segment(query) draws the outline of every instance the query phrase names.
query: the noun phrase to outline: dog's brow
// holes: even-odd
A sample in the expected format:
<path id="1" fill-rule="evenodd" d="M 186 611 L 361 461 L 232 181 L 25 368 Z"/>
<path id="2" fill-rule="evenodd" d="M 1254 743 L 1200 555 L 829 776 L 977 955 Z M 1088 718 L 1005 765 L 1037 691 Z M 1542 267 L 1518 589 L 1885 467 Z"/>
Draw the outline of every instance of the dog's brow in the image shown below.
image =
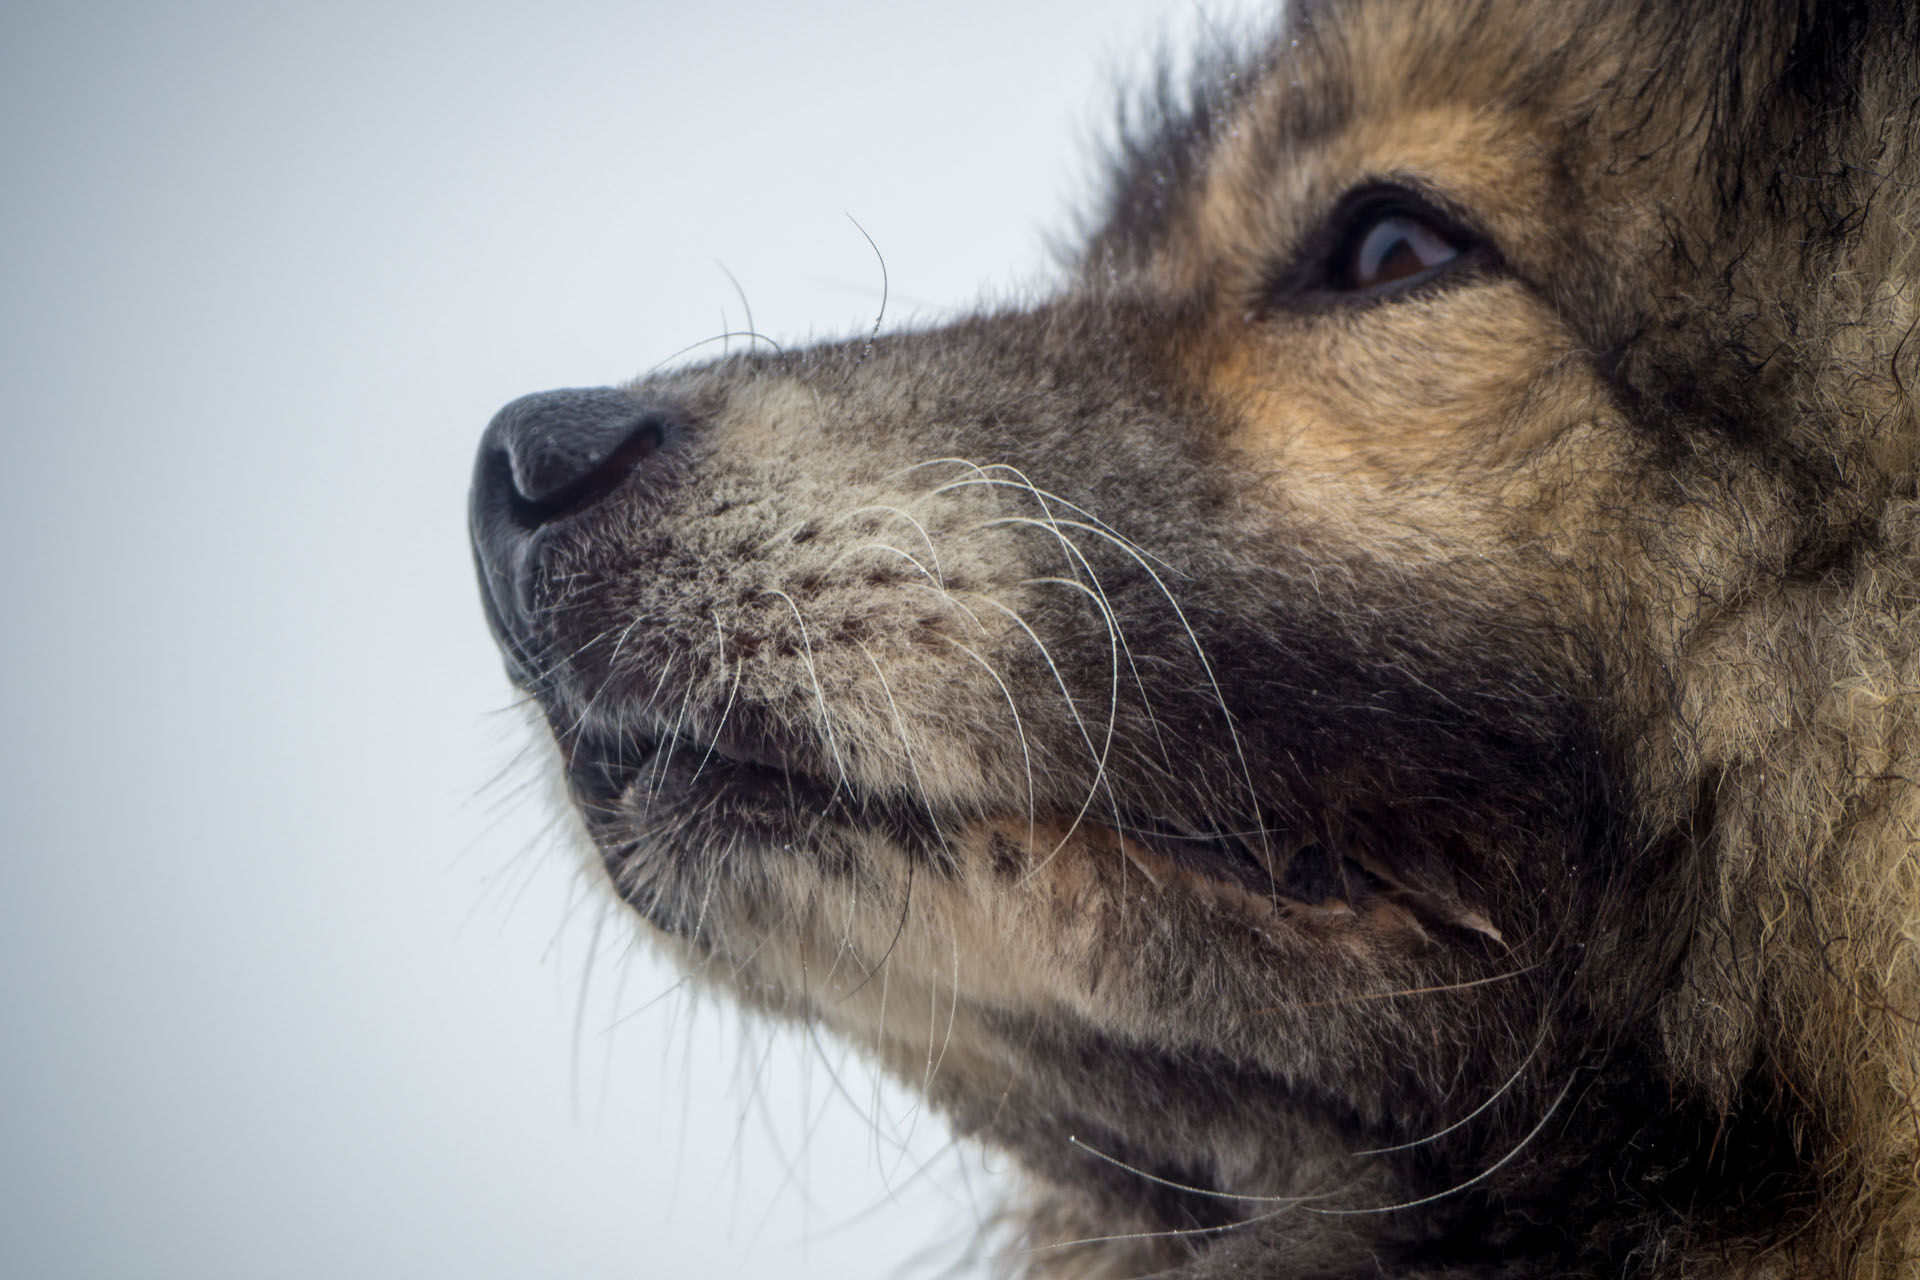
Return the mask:
<path id="1" fill-rule="evenodd" d="M 1174 235 L 1180 218 L 1202 191 L 1209 168 L 1219 159 L 1219 142 L 1244 127 L 1260 131 L 1263 141 L 1257 152 L 1269 156 L 1297 155 L 1338 132 L 1350 115 L 1350 97 L 1339 84 L 1337 57 L 1309 26 L 1300 23 L 1298 35 L 1284 33 L 1249 55 L 1222 48 L 1208 52 L 1183 80 L 1163 70 L 1149 93 L 1123 103 L 1119 138 L 1110 153 L 1105 191 L 1081 260 L 1087 264 L 1142 263 Z"/>

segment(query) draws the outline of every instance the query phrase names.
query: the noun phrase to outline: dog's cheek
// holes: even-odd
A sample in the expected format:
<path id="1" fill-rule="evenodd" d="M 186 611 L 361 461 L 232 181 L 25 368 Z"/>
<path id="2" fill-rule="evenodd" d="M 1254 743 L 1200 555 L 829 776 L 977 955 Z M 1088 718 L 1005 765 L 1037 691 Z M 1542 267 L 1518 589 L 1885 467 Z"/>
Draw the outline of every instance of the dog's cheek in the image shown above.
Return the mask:
<path id="1" fill-rule="evenodd" d="M 1536 387 L 1572 349 L 1572 341 L 1515 282 L 1458 283 L 1441 292 L 1301 315 L 1281 314 L 1253 318 L 1224 336 L 1207 384 L 1214 398 L 1233 410 L 1231 444 L 1308 484 L 1334 491 L 1369 484 L 1407 489 L 1454 487 L 1468 467 L 1496 467 L 1545 446 L 1571 422 L 1540 407 Z"/>

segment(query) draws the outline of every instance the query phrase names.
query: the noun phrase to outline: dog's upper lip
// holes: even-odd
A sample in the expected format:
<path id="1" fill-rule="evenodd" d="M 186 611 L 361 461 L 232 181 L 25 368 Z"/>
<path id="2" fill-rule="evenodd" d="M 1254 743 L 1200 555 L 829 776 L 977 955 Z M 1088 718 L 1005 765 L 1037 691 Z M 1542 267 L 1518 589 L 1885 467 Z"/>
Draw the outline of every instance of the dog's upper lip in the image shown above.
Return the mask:
<path id="1" fill-rule="evenodd" d="M 561 744 L 567 779 L 576 801 L 589 816 L 613 814 L 642 767 L 654 754 L 657 744 L 653 739 L 634 736 L 615 738 L 583 733 L 556 736 Z"/>
<path id="2" fill-rule="evenodd" d="M 503 586 L 487 563 L 476 541 L 473 550 L 483 612 L 489 629 L 500 651 L 509 681 L 521 689 L 531 691 L 535 681 L 535 666 L 520 635 L 508 624 L 497 595 Z"/>
<path id="3" fill-rule="evenodd" d="M 793 760 L 798 753 L 784 747 L 776 735 L 764 730 L 743 728 L 730 721 L 703 743 L 704 749 L 710 749 L 716 755 L 739 764 L 786 773 L 807 772 L 794 767 Z"/>
<path id="4" fill-rule="evenodd" d="M 710 769 L 713 763 L 723 762 L 756 775 L 827 786 L 810 767 L 794 763 L 800 753 L 784 748 L 773 733 L 730 721 L 713 734 L 682 736 L 663 725 L 644 732 L 616 731 L 609 726 L 591 727 L 562 707 L 549 707 L 549 720 L 557 724 L 569 719 L 577 726 L 565 751 L 568 776 L 581 800 L 609 810 L 619 805 L 635 777 L 665 750 L 684 755 Z"/>

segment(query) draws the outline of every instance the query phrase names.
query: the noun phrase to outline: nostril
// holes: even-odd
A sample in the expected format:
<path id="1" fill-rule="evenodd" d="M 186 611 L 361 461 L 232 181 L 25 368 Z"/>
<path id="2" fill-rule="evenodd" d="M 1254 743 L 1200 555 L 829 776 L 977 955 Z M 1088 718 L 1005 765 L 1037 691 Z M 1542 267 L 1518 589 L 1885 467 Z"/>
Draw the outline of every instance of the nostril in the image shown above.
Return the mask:
<path id="1" fill-rule="evenodd" d="M 643 461 L 658 451 L 665 438 L 664 421 L 650 414 L 629 424 L 625 434 L 611 440 L 609 448 L 599 447 L 606 442 L 574 442 L 535 453 L 511 452 L 514 489 L 522 502 L 519 513 L 528 523 L 542 523 L 594 504 L 620 484 Z"/>
<path id="2" fill-rule="evenodd" d="M 659 450 L 666 437 L 666 417 L 638 405 L 624 393 L 603 389 L 570 389 L 522 397 L 499 411 L 489 428 L 487 442 L 497 480 L 510 484 L 515 514 L 525 524 L 540 524 L 595 503 L 623 481 L 636 466 Z"/>

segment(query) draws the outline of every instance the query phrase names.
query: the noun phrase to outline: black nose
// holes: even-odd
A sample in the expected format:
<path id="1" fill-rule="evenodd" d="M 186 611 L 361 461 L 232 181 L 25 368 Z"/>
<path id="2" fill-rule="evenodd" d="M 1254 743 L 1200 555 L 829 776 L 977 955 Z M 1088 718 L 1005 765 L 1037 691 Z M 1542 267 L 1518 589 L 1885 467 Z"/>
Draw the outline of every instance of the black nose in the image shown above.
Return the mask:
<path id="1" fill-rule="evenodd" d="M 486 432 L 482 456 L 491 448 L 503 456 L 519 516 L 528 524 L 543 523 L 598 501 L 663 444 L 666 424 L 662 414 L 650 411 L 623 392 L 607 389 L 568 389 L 521 397 L 498 412 Z"/>
<path id="2" fill-rule="evenodd" d="M 500 410 L 486 429 L 477 458 L 470 504 L 470 527 L 487 613 L 516 678 L 525 681 L 533 666 L 529 658 L 538 583 L 533 554 L 536 534 L 544 527 L 589 510 L 630 480 L 640 484 L 649 463 L 661 450 L 676 427 L 673 416 L 615 389 L 564 389 L 522 397 Z"/>

